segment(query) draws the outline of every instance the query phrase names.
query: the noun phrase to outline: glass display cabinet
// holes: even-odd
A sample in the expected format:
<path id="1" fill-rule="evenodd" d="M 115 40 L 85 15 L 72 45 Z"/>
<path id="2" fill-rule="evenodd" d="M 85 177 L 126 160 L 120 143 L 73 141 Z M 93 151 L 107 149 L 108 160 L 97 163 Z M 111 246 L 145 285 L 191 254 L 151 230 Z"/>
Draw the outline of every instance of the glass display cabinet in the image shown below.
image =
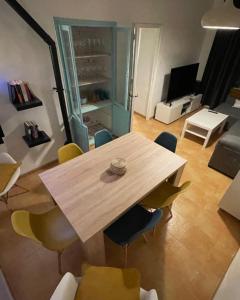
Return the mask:
<path id="1" fill-rule="evenodd" d="M 118 137 L 130 131 L 131 123 L 131 114 L 132 104 L 131 100 L 132 76 L 132 30 L 129 28 L 119 28 L 115 22 L 87 21 L 57 18 L 54 18 L 55 24 L 62 62 L 65 80 L 65 90 L 71 130 L 73 141 L 79 145 L 84 151 L 88 151 L 91 146 L 94 145 L 94 133 L 106 127 L 114 136 Z"/>

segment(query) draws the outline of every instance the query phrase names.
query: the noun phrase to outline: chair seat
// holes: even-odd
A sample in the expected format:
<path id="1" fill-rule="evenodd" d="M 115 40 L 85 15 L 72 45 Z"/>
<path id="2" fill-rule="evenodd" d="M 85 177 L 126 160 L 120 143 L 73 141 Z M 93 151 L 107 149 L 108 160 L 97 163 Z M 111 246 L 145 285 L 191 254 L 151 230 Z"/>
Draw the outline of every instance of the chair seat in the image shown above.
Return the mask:
<path id="1" fill-rule="evenodd" d="M 153 228 L 160 220 L 163 214 L 162 210 L 157 210 L 153 213 L 146 210 L 142 207 L 137 205 L 131 209 L 105 230 L 105 234 L 113 241 L 118 244 L 123 246 L 129 243 L 137 238 L 146 231 Z"/>
<path id="2" fill-rule="evenodd" d="M 78 236 L 73 228 L 61 211 L 58 207 L 57 207 L 50 211 L 45 214 L 45 218 L 41 217 L 42 221 L 39 222 L 42 226 L 41 235 L 42 239 L 42 243 L 45 247 L 53 250 L 57 250 L 61 251 L 69 246 L 75 241 L 79 239 Z"/>

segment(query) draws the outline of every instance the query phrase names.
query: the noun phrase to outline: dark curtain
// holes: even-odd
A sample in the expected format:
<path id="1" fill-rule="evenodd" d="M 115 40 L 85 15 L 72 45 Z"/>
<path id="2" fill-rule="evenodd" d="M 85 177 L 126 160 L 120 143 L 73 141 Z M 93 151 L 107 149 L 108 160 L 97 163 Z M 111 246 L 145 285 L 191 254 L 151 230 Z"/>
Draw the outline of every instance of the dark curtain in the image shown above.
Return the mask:
<path id="1" fill-rule="evenodd" d="M 232 31 L 228 30 L 222 31 L 217 31 L 213 44 L 203 76 L 202 82 L 203 100 L 203 104 L 208 105 L 213 108 L 225 101 L 228 95 L 230 90 L 237 82 L 240 78 L 240 30 L 236 31 Z"/>

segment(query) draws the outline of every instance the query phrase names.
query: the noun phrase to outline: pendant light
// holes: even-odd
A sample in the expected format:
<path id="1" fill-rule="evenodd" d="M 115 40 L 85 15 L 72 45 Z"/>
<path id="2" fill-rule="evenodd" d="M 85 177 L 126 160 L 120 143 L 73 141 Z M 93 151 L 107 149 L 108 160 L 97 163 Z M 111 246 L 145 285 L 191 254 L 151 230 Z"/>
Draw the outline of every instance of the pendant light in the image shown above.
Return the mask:
<path id="1" fill-rule="evenodd" d="M 203 28 L 212 29 L 232 30 L 236 30 L 240 29 L 240 9 L 235 6 L 233 2 L 235 0 L 226 0 L 224 4 L 219 7 L 216 7 L 205 13 L 205 14 L 202 19 L 201 23 Z"/>

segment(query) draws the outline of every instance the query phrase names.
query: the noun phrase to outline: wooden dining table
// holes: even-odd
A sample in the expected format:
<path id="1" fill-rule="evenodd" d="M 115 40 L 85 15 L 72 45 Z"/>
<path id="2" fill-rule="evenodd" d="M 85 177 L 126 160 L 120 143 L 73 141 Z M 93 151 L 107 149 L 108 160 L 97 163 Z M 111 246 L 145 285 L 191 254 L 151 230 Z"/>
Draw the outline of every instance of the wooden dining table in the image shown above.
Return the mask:
<path id="1" fill-rule="evenodd" d="M 125 212 L 138 203 L 147 195 L 168 178 L 174 185 L 178 185 L 185 165 L 187 161 L 179 156 L 160 146 L 152 141 L 137 133 L 131 132 L 102 146 L 77 157 L 63 164 L 59 165 L 40 174 L 41 179 L 47 188 L 51 195 L 78 235 L 85 253 L 88 262 L 97 265 L 105 265 L 106 261 L 105 254 L 104 235 L 103 231 Z M 115 158 L 125 158 L 127 165 L 127 172 L 122 176 L 114 175 L 109 171 L 110 163 Z"/>

